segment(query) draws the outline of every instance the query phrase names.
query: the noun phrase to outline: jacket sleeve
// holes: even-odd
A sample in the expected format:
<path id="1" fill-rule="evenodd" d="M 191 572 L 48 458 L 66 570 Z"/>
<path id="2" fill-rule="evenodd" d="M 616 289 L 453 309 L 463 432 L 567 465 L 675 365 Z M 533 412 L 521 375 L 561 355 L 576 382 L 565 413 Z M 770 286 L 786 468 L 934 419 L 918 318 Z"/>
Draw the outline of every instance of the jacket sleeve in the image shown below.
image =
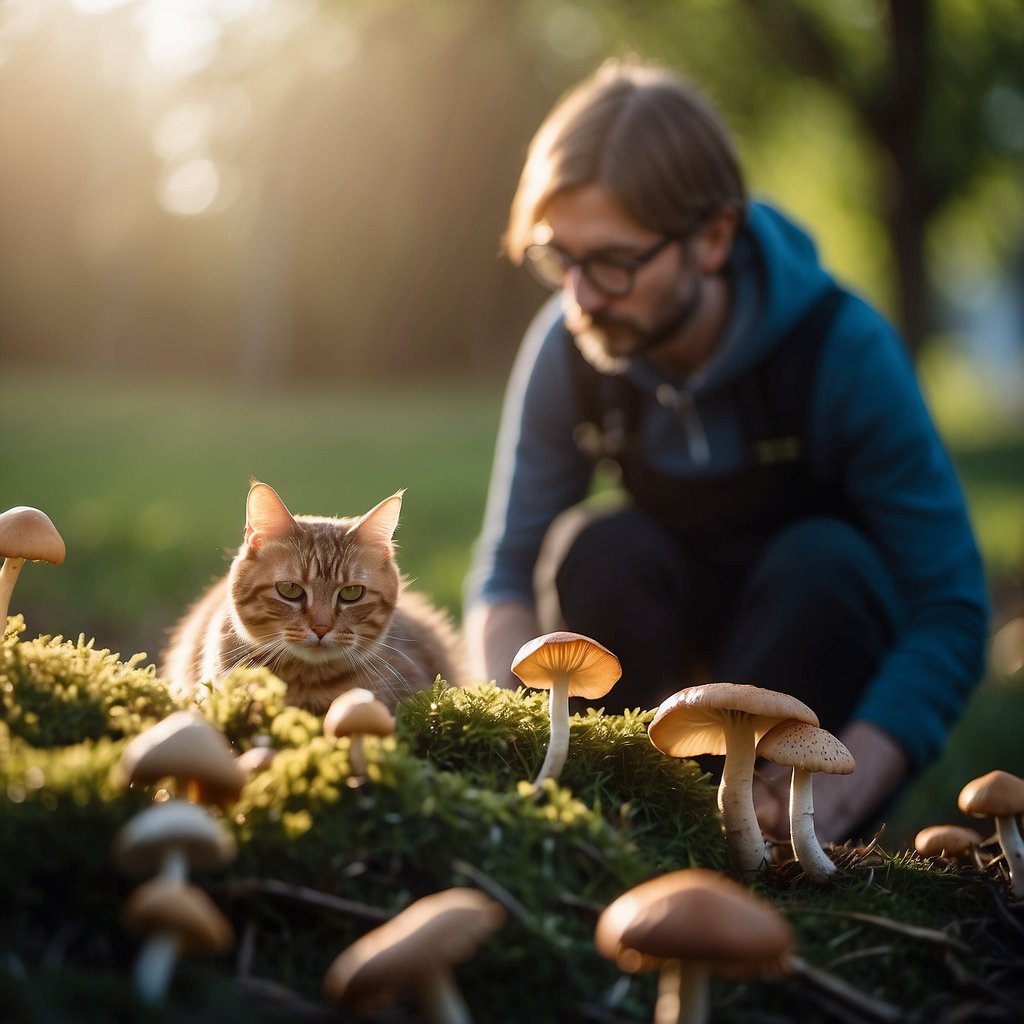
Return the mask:
<path id="1" fill-rule="evenodd" d="M 865 693 L 854 716 L 881 727 L 903 747 L 919 769 L 941 754 L 949 727 L 958 719 L 983 671 L 989 611 L 982 562 L 970 523 L 966 502 L 951 459 L 931 419 L 906 349 L 884 320 L 858 299 L 850 298 L 839 315 L 822 354 L 808 435 L 812 469 L 837 474 L 859 521 L 891 569 L 906 612 L 896 641 Z"/>
<path id="2" fill-rule="evenodd" d="M 533 605 L 533 569 L 544 534 L 554 517 L 586 496 L 592 469 L 589 461 L 580 453 L 572 439 L 577 413 L 566 340 L 557 294 L 540 310 L 524 336 L 506 390 L 481 535 L 476 544 L 465 592 L 465 604 L 511 600 Z"/>

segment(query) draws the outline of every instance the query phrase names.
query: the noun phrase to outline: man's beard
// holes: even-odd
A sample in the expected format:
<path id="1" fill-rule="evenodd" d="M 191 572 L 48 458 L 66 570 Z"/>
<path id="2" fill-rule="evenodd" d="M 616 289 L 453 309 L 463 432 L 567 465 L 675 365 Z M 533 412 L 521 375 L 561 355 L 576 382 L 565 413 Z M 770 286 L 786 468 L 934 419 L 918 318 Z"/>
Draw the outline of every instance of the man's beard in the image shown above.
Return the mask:
<path id="1" fill-rule="evenodd" d="M 611 375 L 624 374 L 631 360 L 644 353 L 650 352 L 677 336 L 692 319 L 700 304 L 703 291 L 700 274 L 695 272 L 692 287 L 686 299 L 650 330 L 644 330 L 631 319 L 599 314 L 590 315 L 578 310 L 566 313 L 565 324 L 584 358 L 600 372 Z"/>

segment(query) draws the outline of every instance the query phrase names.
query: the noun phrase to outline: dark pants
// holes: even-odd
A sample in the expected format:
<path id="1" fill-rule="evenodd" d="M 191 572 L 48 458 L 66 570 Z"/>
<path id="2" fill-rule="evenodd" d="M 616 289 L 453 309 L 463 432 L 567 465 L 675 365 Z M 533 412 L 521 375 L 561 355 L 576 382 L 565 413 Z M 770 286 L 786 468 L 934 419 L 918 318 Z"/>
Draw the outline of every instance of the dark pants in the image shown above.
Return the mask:
<path id="1" fill-rule="evenodd" d="M 565 628 L 593 637 L 619 656 L 623 678 L 600 703 L 611 714 L 630 708 L 650 709 L 687 684 L 714 680 L 747 683 L 796 695 L 816 712 L 823 727 L 835 733 L 847 722 L 898 629 L 900 602 L 890 575 L 870 542 L 850 524 L 835 518 L 798 519 L 767 542 L 750 564 L 734 565 L 705 551 L 688 551 L 671 533 L 634 507 L 591 521 L 576 537 L 555 577 Z"/>

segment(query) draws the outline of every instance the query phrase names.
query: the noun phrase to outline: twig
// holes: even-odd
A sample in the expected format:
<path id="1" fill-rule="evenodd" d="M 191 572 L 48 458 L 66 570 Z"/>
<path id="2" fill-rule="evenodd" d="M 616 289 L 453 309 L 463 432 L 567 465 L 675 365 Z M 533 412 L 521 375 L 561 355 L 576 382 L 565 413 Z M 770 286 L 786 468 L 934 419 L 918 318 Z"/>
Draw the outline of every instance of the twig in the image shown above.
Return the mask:
<path id="1" fill-rule="evenodd" d="M 905 1018 L 901 1008 L 867 994 L 826 971 L 814 967 L 801 958 L 793 955 L 788 962 L 794 975 L 819 991 L 834 998 L 872 1020 L 890 1024 L 895 1024 Z"/>
<path id="2" fill-rule="evenodd" d="M 532 932 L 537 932 L 537 926 L 524 906 L 514 896 L 487 874 L 478 868 L 464 860 L 456 858 L 451 864 L 455 871 L 467 877 L 476 884 L 485 892 L 504 906 L 512 916 L 518 920 Z"/>
<path id="3" fill-rule="evenodd" d="M 222 890 L 227 899 L 255 895 L 263 895 L 282 898 L 314 906 L 370 921 L 381 922 L 388 920 L 393 916 L 391 912 L 375 907 L 349 900 L 303 886 L 294 885 L 271 879 L 246 879 L 226 883 L 222 886 L 210 887 Z"/>
<path id="4" fill-rule="evenodd" d="M 948 947 L 969 955 L 973 950 L 969 945 L 945 932 L 934 929 L 910 925 L 884 917 L 855 911 L 846 911 L 823 908 L 808 908 L 790 907 L 786 913 L 793 914 L 812 914 L 842 917 L 873 925 L 899 933 L 911 938 Z"/>

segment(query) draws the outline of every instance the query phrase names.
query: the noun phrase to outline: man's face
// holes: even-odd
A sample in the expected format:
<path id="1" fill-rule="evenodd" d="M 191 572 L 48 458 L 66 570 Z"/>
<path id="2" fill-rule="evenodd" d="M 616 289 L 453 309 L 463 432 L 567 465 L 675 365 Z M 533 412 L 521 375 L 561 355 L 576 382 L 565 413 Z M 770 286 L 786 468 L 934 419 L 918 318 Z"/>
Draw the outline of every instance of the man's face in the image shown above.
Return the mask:
<path id="1" fill-rule="evenodd" d="M 538 239 L 555 245 L 571 260 L 564 273 L 562 294 L 566 325 L 587 357 L 605 372 L 621 372 L 627 359 L 636 355 L 656 341 L 662 340 L 694 299 L 694 290 L 700 287 L 699 276 L 688 260 L 688 247 L 683 240 L 668 243 L 651 259 L 635 270 L 632 287 L 626 295 L 616 296 L 601 290 L 580 267 L 570 262 L 598 255 L 611 261 L 633 259 L 655 247 L 664 237 L 634 221 L 609 191 L 593 184 L 556 194 L 546 206 L 544 218 L 538 226 Z"/>

